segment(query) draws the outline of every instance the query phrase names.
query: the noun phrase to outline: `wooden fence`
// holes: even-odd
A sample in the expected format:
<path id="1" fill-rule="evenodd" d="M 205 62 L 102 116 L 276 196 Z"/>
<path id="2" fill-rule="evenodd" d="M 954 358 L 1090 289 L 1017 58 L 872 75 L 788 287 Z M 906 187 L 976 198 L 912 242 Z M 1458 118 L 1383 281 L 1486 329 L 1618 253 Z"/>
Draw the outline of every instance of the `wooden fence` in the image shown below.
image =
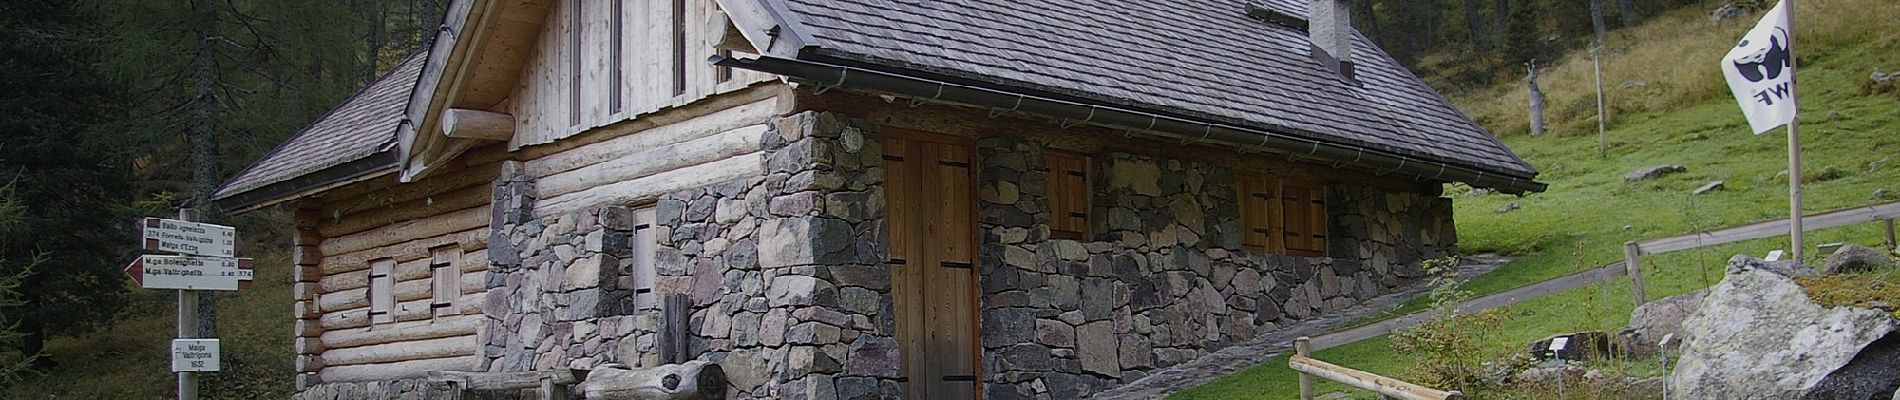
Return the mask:
<path id="1" fill-rule="evenodd" d="M 1296 353 L 1290 359 L 1289 364 L 1292 369 L 1300 373 L 1300 399 L 1305 400 L 1314 400 L 1312 377 L 1316 376 L 1357 388 L 1374 392 L 1387 397 L 1404 400 L 1456 400 L 1465 398 L 1459 391 L 1442 391 L 1362 371 L 1347 368 L 1310 358 L 1310 337 L 1300 337 L 1294 341 Z"/>
<path id="2" fill-rule="evenodd" d="M 1627 242 L 1624 246 L 1626 274 L 1631 278 L 1632 294 L 1638 306 L 1647 301 L 1639 257 L 1646 254 L 1658 254 L 1754 239 L 1773 237 L 1788 234 L 1790 230 L 1788 219 L 1780 219 L 1694 233 L 1686 235 Z M 1886 203 L 1831 211 L 1805 216 L 1803 222 L 1803 231 L 1808 231 L 1876 221 L 1884 221 L 1886 245 L 1891 250 L 1896 249 L 1894 218 L 1900 217 L 1900 202 Z"/>

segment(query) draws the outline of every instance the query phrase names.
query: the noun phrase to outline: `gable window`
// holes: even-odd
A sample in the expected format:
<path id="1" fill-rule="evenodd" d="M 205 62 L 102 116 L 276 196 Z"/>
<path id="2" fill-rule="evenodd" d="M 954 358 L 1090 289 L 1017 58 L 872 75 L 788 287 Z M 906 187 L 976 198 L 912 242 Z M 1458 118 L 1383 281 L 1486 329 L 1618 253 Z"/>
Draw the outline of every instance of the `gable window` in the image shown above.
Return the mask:
<path id="1" fill-rule="evenodd" d="M 645 310 L 654 308 L 656 304 L 654 289 L 657 280 L 655 223 L 655 209 L 649 206 L 635 210 L 633 231 L 629 240 L 633 259 L 629 270 L 632 292 L 633 310 Z"/>
<path id="2" fill-rule="evenodd" d="M 1085 155 L 1057 150 L 1048 150 L 1045 156 L 1048 165 L 1047 194 L 1052 237 L 1060 239 L 1086 240 L 1089 232 L 1088 213 L 1090 205 L 1089 198 L 1091 192 L 1088 176 L 1088 159 Z"/>
<path id="3" fill-rule="evenodd" d="M 1326 252 L 1326 234 L 1327 216 L 1324 187 L 1313 183 L 1278 179 L 1252 174 L 1237 174 L 1238 202 L 1241 218 L 1241 232 L 1243 236 L 1243 247 L 1247 250 L 1268 253 L 1280 253 L 1294 256 L 1311 257 L 1324 256 Z"/>
<path id="4" fill-rule="evenodd" d="M 451 245 L 432 249 L 430 263 L 432 295 L 430 306 L 433 315 L 438 316 L 454 314 L 454 303 L 460 295 L 460 266 L 463 253 L 459 247 Z"/>
<path id="5" fill-rule="evenodd" d="M 372 323 L 384 323 L 393 322 L 395 318 L 392 313 L 395 303 L 393 270 L 396 263 L 391 259 L 378 259 L 371 262 L 369 279 L 368 296 L 370 300 L 370 306 L 369 315 Z"/>

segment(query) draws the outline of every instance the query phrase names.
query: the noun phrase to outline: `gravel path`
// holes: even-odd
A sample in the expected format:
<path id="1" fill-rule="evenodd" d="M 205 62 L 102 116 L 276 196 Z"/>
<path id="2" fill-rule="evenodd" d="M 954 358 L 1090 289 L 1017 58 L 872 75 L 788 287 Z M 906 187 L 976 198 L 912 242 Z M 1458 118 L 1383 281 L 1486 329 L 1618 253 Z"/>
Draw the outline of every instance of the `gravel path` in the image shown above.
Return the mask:
<path id="1" fill-rule="evenodd" d="M 1303 336 L 1314 337 L 1315 350 L 1366 339 L 1417 323 L 1418 314 L 1333 333 L 1342 325 L 1360 318 L 1394 308 L 1429 291 L 1423 280 L 1418 284 L 1381 296 L 1329 315 L 1291 325 L 1264 335 L 1247 344 L 1231 346 L 1188 362 L 1165 369 L 1126 385 L 1095 395 L 1095 399 L 1156 399 L 1257 365 L 1289 349 L 1293 340 Z M 1459 275 L 1464 279 L 1492 271 L 1510 259 L 1489 253 L 1462 257 Z M 1495 297 L 1515 294 L 1523 295 L 1513 291 L 1478 299 L 1466 304 L 1474 304 Z M 1551 280 L 1549 282 L 1590 275 L 1596 271 Z M 1527 288 L 1546 284 L 1540 283 Z"/>

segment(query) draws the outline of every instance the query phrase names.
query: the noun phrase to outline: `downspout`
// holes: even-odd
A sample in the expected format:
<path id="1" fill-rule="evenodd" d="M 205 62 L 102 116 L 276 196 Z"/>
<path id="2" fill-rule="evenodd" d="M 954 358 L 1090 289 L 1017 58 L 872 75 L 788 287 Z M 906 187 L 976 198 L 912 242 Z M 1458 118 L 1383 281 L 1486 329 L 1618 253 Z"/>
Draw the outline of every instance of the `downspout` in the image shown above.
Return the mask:
<path id="1" fill-rule="evenodd" d="M 773 57 L 747 59 L 713 56 L 710 60 L 714 65 L 746 69 L 785 76 L 816 86 L 822 91 L 840 87 L 891 93 L 914 98 L 913 102 L 942 101 L 988 108 L 990 118 L 1013 111 L 1063 118 L 1065 127 L 1081 124 L 1091 124 L 1181 139 L 1183 144 L 1204 141 L 1216 141 L 1239 146 L 1242 153 L 1272 150 L 1288 154 L 1290 160 L 1307 159 L 1325 160 L 1336 168 L 1349 164 L 1370 168 L 1376 175 L 1401 174 L 1419 180 L 1455 181 L 1516 195 L 1547 190 L 1547 185 L 1528 176 L 1488 173 L 1481 169 L 1352 145 L 1331 143 L 1254 128 L 1127 109 L 1116 106 L 1093 104 L 1021 94 L 994 89 L 907 76 L 855 67 Z"/>

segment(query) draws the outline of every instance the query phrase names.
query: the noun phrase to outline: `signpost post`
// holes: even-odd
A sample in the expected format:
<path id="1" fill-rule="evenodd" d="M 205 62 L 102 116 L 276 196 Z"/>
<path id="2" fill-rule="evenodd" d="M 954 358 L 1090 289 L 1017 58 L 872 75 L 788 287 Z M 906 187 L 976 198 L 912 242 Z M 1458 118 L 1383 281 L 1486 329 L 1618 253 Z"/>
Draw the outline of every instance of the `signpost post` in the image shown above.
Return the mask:
<path id="1" fill-rule="evenodd" d="M 198 398 L 198 382 L 195 372 L 219 372 L 219 339 L 203 338 L 198 318 L 202 290 L 239 290 L 251 280 L 250 260 L 235 258 L 236 231 L 232 227 L 193 222 L 195 215 L 192 209 L 186 208 L 179 211 L 178 219 L 146 218 L 139 223 L 142 236 L 141 245 L 145 250 L 172 253 L 168 255 L 142 255 L 127 266 L 125 272 L 144 289 L 178 289 L 178 321 L 176 338 L 172 343 L 172 369 L 178 376 L 177 394 L 180 400 L 194 400 Z"/>

